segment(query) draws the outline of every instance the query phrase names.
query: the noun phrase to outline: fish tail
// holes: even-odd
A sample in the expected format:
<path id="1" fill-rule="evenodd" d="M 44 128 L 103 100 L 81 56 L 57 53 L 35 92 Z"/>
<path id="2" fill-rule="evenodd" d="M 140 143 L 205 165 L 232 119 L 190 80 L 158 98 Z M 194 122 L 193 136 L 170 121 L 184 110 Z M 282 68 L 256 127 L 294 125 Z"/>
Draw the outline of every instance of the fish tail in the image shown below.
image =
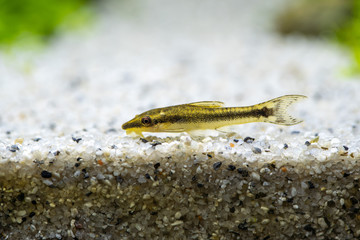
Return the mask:
<path id="1" fill-rule="evenodd" d="M 302 122 L 303 120 L 298 119 L 292 116 L 288 113 L 288 109 L 292 104 L 304 99 L 308 97 L 301 95 L 286 95 L 268 101 L 263 103 L 258 104 L 254 106 L 261 112 L 263 122 L 266 122 L 281 125 L 294 125 Z"/>

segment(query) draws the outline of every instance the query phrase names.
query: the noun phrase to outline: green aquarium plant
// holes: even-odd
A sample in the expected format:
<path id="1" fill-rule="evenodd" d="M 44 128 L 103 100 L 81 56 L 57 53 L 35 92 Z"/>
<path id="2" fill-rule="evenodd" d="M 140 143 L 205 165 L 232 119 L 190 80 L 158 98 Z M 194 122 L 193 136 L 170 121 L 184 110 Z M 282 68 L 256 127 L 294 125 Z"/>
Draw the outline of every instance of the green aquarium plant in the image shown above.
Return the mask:
<path id="1" fill-rule="evenodd" d="M 309 0 L 299 0 L 293 2 L 287 7 L 280 12 L 276 19 L 276 30 L 283 35 L 294 34 L 305 35 L 309 37 L 319 37 L 334 40 L 348 49 L 354 57 L 354 63 L 349 70 L 350 74 L 360 74 L 360 0 L 319 0 L 315 1 Z"/>
<path id="2" fill-rule="evenodd" d="M 338 29 L 336 33 L 337 39 L 339 42 L 348 47 L 352 54 L 354 58 L 354 63 L 352 67 L 350 69 L 350 73 L 353 74 L 360 74 L 360 1 L 358 0 L 352 0 L 352 13 L 351 17 L 343 27 Z"/>
<path id="3" fill-rule="evenodd" d="M 44 42 L 54 36 L 59 26 L 64 25 L 69 28 L 78 26 L 88 19 L 90 15 L 88 10 L 91 0 L 0 0 L 0 46 L 11 46 L 19 43 L 24 44 L 35 42 Z"/>

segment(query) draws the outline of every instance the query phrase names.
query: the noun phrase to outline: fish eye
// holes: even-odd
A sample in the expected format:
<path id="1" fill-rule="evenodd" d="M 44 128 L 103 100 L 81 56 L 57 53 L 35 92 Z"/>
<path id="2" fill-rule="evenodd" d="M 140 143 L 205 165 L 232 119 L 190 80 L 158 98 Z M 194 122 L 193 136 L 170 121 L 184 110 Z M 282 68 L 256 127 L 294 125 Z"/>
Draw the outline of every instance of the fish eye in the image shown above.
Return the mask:
<path id="1" fill-rule="evenodd" d="M 151 124 L 151 118 L 149 116 L 145 116 L 147 117 L 143 117 L 141 120 L 141 123 L 145 125 L 147 125 Z"/>

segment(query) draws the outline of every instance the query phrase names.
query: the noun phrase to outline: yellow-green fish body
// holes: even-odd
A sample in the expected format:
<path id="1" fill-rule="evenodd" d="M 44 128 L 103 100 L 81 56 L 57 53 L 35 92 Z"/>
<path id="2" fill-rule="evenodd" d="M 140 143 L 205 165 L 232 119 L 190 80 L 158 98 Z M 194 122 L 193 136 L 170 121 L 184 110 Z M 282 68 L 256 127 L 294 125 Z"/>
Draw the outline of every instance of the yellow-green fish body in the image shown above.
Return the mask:
<path id="1" fill-rule="evenodd" d="M 253 122 L 265 122 L 282 125 L 293 125 L 303 122 L 291 116 L 286 111 L 291 104 L 307 97 L 300 95 L 286 95 L 266 102 L 246 107 L 222 107 L 224 103 L 216 101 L 207 101 L 185 104 L 153 109 L 137 115 L 131 120 L 123 124 L 122 127 L 128 135 L 133 132 L 138 135 L 142 136 L 142 132 L 189 132 L 194 130 L 211 129 L 217 129 L 225 126 L 241 124 Z"/>

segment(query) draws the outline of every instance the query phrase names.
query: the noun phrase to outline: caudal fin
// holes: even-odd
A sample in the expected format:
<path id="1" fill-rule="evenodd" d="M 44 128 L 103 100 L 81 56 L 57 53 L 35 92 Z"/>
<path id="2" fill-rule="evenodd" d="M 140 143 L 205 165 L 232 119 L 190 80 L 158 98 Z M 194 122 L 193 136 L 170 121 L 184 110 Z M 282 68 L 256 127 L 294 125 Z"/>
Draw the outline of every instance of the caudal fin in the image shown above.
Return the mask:
<path id="1" fill-rule="evenodd" d="M 285 95 L 257 105 L 262 111 L 264 113 L 263 116 L 264 117 L 263 121 L 275 124 L 284 125 L 294 125 L 302 122 L 303 121 L 292 116 L 288 113 L 288 109 L 292 104 L 304 99 L 308 97 L 301 95 Z"/>

